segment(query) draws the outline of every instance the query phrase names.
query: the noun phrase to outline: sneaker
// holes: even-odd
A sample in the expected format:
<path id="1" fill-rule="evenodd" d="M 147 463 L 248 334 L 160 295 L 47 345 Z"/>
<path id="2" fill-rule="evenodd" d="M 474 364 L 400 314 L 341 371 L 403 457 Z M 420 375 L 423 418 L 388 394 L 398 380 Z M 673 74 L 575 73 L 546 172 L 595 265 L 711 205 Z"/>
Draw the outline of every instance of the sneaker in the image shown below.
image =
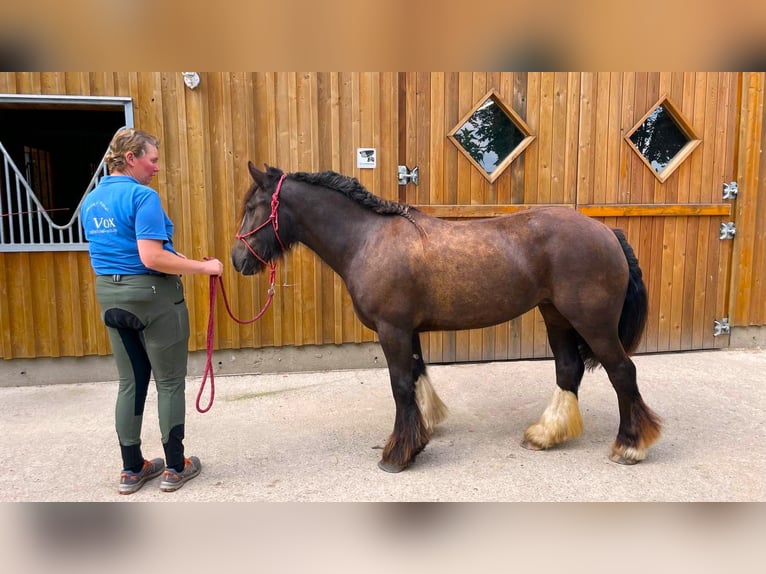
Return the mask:
<path id="1" fill-rule="evenodd" d="M 163 492 L 172 492 L 179 489 L 187 481 L 197 476 L 201 470 L 201 464 L 199 460 L 195 455 L 185 459 L 185 463 L 183 471 L 179 472 L 171 468 L 166 468 L 159 488 Z"/>
<path id="2" fill-rule="evenodd" d="M 134 472 L 127 470 L 123 470 L 120 475 L 119 494 L 131 494 L 139 490 L 145 482 L 154 478 L 161 474 L 164 468 L 164 460 L 161 458 L 156 458 L 152 460 L 144 460 L 143 467 L 140 472 Z"/>

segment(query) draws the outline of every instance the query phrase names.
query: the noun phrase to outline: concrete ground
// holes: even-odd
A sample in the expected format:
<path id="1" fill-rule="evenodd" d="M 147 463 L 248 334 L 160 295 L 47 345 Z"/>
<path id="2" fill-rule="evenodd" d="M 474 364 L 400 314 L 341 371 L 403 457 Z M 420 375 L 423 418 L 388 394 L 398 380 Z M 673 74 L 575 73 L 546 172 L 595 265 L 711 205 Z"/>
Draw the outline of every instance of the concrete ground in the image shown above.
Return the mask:
<path id="1" fill-rule="evenodd" d="M 384 474 L 376 465 L 393 423 L 394 405 L 385 368 L 317 372 L 217 376 L 214 403 L 210 411 L 202 415 L 194 407 L 201 379 L 190 376 L 187 386 L 187 453 L 201 457 L 203 473 L 175 493 L 160 493 L 157 478 L 132 496 L 117 495 L 120 459 L 112 422 L 117 382 L 48 385 L 0 388 L 0 501 L 684 501 L 766 501 L 766 448 L 766 350 L 720 350 L 636 356 L 640 390 L 646 402 L 664 419 L 664 434 L 643 463 L 628 468 L 608 461 L 608 452 L 618 427 L 616 396 L 602 369 L 586 374 L 579 395 L 585 430 L 581 437 L 547 452 L 530 452 L 518 446 L 525 428 L 540 416 L 554 389 L 552 360 L 429 366 L 430 379 L 451 412 L 411 467 L 400 474 Z M 151 389 L 144 424 L 144 453 L 147 458 L 162 456 L 156 414 L 156 393 Z M 205 406 L 209 399 L 209 383 L 200 401 Z"/>

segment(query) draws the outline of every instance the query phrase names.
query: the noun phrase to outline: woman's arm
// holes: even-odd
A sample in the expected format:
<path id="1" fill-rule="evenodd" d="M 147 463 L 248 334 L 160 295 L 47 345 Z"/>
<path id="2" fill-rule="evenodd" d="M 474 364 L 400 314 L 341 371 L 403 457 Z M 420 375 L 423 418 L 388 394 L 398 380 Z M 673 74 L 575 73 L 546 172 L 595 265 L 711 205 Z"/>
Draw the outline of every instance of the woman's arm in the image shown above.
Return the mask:
<path id="1" fill-rule="evenodd" d="M 162 273 L 173 274 L 192 274 L 221 275 L 223 271 L 223 265 L 219 260 L 214 258 L 202 261 L 190 259 L 177 255 L 163 248 L 163 242 L 159 240 L 137 239 L 139 256 L 143 264 L 148 268 Z"/>

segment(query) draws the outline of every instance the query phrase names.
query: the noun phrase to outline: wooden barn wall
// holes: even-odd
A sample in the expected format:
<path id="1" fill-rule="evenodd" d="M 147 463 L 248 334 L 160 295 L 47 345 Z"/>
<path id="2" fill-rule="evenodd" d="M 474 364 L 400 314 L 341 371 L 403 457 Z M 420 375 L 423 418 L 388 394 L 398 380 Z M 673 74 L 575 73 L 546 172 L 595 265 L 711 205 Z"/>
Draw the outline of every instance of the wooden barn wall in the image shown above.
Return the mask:
<path id="1" fill-rule="evenodd" d="M 425 212 L 446 218 L 494 216 L 527 205 L 556 203 L 574 207 L 576 186 L 579 80 L 578 74 L 466 73 L 402 73 L 401 88 L 405 94 L 406 126 L 400 150 L 403 164 L 420 168 L 420 185 L 405 187 L 399 199 L 419 206 Z M 491 90 L 524 120 L 536 138 L 521 156 L 491 185 L 445 135 Z M 438 332 L 421 335 L 424 354 L 432 362 L 492 360 L 549 356 L 545 326 L 541 314 L 535 310 L 516 319 L 494 327 L 454 332 Z"/>
<path id="2" fill-rule="evenodd" d="M 737 103 L 738 75 L 727 73 L 584 74 L 583 102 L 585 106 L 581 112 L 581 156 L 577 206 L 594 217 L 609 210 L 585 209 L 585 205 L 620 204 L 625 207 L 619 217 L 603 217 L 605 223 L 625 229 L 644 270 L 649 295 L 650 315 L 640 351 L 666 351 L 711 348 L 728 345 L 727 337 L 713 337 L 713 321 L 722 319 L 727 312 L 728 282 L 732 242 L 719 240 L 719 224 L 732 219 L 732 202 L 722 200 L 722 186 L 736 177 L 735 155 L 738 127 Z M 654 177 L 622 138 L 662 96 L 668 96 L 703 142 L 664 183 Z"/>
<path id="3" fill-rule="evenodd" d="M 720 200 L 722 182 L 743 179 L 756 190 L 763 185 L 766 163 L 760 160 L 765 138 L 762 74 L 701 73 L 201 73 L 201 85 L 191 92 L 177 73 L 5 73 L 0 73 L 0 93 L 126 96 L 133 98 L 136 126 L 160 136 L 162 169 L 155 183 L 176 228 L 178 249 L 191 257 L 217 256 L 226 262 L 240 215 L 240 202 L 248 184 L 247 161 L 278 166 L 288 171 L 333 169 L 357 177 L 371 191 L 386 198 L 404 200 L 442 217 L 489 216 L 547 203 L 565 204 L 626 230 L 645 271 L 652 313 L 640 351 L 708 348 L 727 344 L 726 338 L 712 338 L 712 321 L 728 310 L 734 325 L 766 325 L 763 254 L 755 246 L 763 243 L 766 226 L 766 200 L 754 193 L 733 203 Z M 0 253 L 0 355 L 5 359 L 109 354 L 109 343 L 99 317 L 87 253 Z M 348 295 L 339 278 L 307 249 L 299 247 L 278 264 L 275 302 L 262 320 L 244 327 L 228 319 L 221 301 L 217 303 L 215 340 L 217 349 L 375 341 L 375 335 L 356 320 Z M 494 184 L 489 184 L 446 138 L 447 131 L 491 88 L 528 123 L 536 139 Z M 441 362 L 537 357 L 550 354 L 540 313 L 533 312 L 491 329 L 423 335 L 428 361 Z M 622 139 L 663 94 L 668 94 L 704 141 L 665 183 L 660 184 Z M 256 314 L 266 297 L 267 276 L 241 277 L 228 267 L 223 278 L 235 314 L 246 319 Z M 185 277 L 192 327 L 191 350 L 204 350 L 208 316 L 208 280 L 203 277 Z M 377 147 L 378 169 L 358 170 L 354 161 L 356 147 Z M 396 165 L 420 166 L 421 185 L 396 186 Z M 733 243 L 718 240 L 719 223 L 733 219 L 740 228 Z"/>
<path id="4" fill-rule="evenodd" d="M 421 186 L 409 186 L 401 197 L 432 214 L 447 217 L 481 217 L 507 213 L 541 204 L 564 204 L 625 230 L 642 265 L 650 297 L 650 316 L 640 352 L 711 348 L 728 344 L 727 337 L 713 337 L 713 321 L 725 316 L 729 294 L 728 281 L 732 242 L 718 240 L 719 225 L 733 217 L 732 203 L 721 200 L 722 183 L 736 179 L 739 74 L 724 73 L 413 73 L 401 75 L 408 101 L 405 107 L 406 134 L 399 149 L 405 164 L 421 168 Z M 491 185 L 444 136 L 491 89 L 526 121 L 536 139 L 505 173 Z M 536 309 L 508 323 L 482 330 L 425 335 L 424 352 L 432 361 L 549 357 L 543 318 Z M 703 142 L 663 184 L 658 180 L 624 141 L 624 137 L 663 96 L 668 96 L 701 138 Z M 753 113 L 752 123 L 763 121 L 762 109 Z"/>
<path id="5" fill-rule="evenodd" d="M 0 73 L 0 93 L 126 96 L 133 98 L 135 126 L 160 136 L 162 169 L 154 182 L 176 227 L 176 247 L 190 257 L 216 256 L 226 263 L 240 216 L 240 202 L 249 182 L 247 160 L 273 165 L 291 171 L 332 169 L 357 176 L 371 192 L 395 199 L 398 121 L 397 74 L 391 73 L 229 73 L 202 73 L 200 86 L 193 92 L 184 86 L 180 73 Z M 86 252 L 64 253 L 0 253 L 0 356 L 6 359 L 18 358 L 103 355 L 111 352 L 95 298 L 92 273 Z M 373 341 L 375 335 L 355 319 L 351 302 L 339 278 L 306 249 L 299 247 L 279 264 L 274 304 L 261 321 L 243 327 L 228 319 L 219 297 L 216 312 L 215 344 L 218 349 Z M 229 266 L 223 276 L 234 312 L 242 318 L 250 318 L 261 308 L 268 286 L 267 277 L 241 277 Z M 208 279 L 198 276 L 185 277 L 192 332 L 190 350 L 205 349 L 209 299 Z M 357 172 L 354 159 L 357 147 L 377 147 L 379 169 Z"/>
<path id="6" fill-rule="evenodd" d="M 766 72 L 744 74 L 742 89 L 742 118 L 739 136 L 738 182 L 740 191 L 736 204 L 737 237 L 734 246 L 730 302 L 730 321 L 734 326 L 745 327 L 766 325 L 766 156 L 766 115 L 764 111 L 764 88 L 766 84 Z"/>
<path id="7" fill-rule="evenodd" d="M 392 199 L 396 197 L 396 147 L 398 128 L 398 98 L 396 73 L 256 73 L 251 78 L 248 126 L 240 128 L 252 137 L 250 158 L 260 167 L 265 163 L 290 171 L 318 171 L 330 169 L 357 177 L 372 193 Z M 278 263 L 276 293 L 272 307 L 265 317 L 251 326 L 240 327 L 222 318 L 218 345 L 228 348 L 313 344 L 334 344 L 374 341 L 376 336 L 356 319 L 350 298 L 340 278 L 310 251 L 300 245 Z M 265 276 L 258 279 L 237 277 L 233 271 L 227 274 L 235 307 L 241 317 L 254 317 L 264 300 L 268 286 Z M 379 151 L 377 170 L 357 170 L 355 160 L 357 147 L 376 147 Z M 231 224 L 221 239 L 227 255 L 238 218 L 229 217 Z M 239 201 L 246 189 L 241 185 L 227 186 Z M 236 179 L 247 183 L 246 161 L 236 161 L 243 174 Z M 225 135 L 227 127 L 221 126 L 221 133 Z"/>

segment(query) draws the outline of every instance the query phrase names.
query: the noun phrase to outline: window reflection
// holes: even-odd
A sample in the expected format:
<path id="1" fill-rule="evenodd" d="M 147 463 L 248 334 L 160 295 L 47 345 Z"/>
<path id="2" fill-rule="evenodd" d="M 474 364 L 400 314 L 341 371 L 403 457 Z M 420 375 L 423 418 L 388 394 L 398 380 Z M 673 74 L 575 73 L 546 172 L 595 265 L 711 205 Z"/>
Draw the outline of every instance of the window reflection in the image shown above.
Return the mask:
<path id="1" fill-rule="evenodd" d="M 455 133 L 454 137 L 468 154 L 489 174 L 493 173 L 497 168 L 525 138 L 525 135 L 491 96 L 487 101 L 478 108 Z"/>
<path id="2" fill-rule="evenodd" d="M 688 143 L 688 139 L 678 126 L 671 113 L 666 110 L 664 106 L 660 105 L 654 111 L 630 137 L 630 139 L 639 151 L 647 160 L 654 171 L 658 173 L 662 172 L 679 151 Z"/>

